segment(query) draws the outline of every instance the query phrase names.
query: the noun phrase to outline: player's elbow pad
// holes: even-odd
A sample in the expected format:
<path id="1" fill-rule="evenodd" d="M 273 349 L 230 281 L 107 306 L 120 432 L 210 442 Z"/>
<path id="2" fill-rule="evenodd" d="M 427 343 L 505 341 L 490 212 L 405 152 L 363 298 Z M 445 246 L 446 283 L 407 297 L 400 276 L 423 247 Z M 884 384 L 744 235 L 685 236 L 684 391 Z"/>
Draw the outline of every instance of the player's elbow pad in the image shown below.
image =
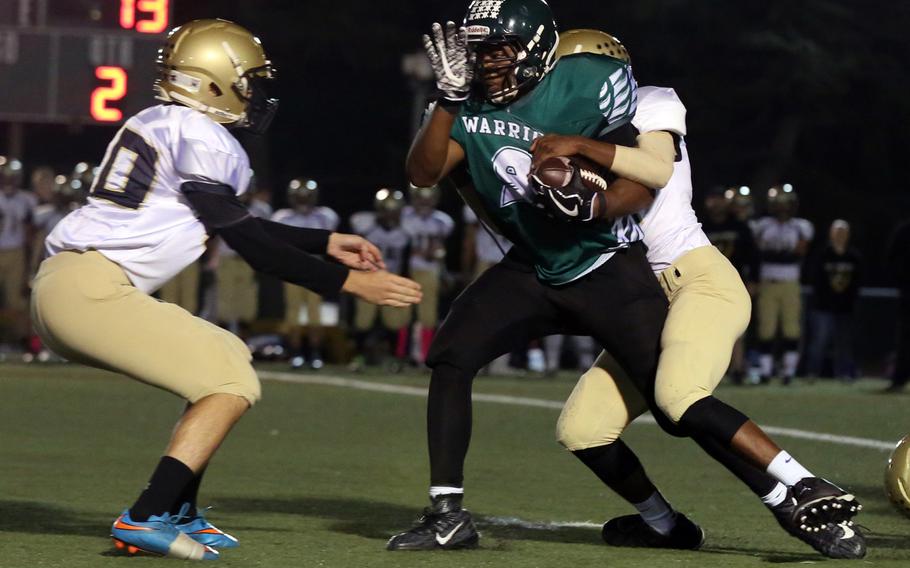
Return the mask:
<path id="1" fill-rule="evenodd" d="M 656 132 L 647 132 L 638 136 L 638 147 L 616 146 L 614 160 L 610 169 L 618 176 L 634 181 L 653 189 L 660 189 L 667 185 L 673 173 L 676 151 L 672 135 L 667 132 L 660 131 Z"/>

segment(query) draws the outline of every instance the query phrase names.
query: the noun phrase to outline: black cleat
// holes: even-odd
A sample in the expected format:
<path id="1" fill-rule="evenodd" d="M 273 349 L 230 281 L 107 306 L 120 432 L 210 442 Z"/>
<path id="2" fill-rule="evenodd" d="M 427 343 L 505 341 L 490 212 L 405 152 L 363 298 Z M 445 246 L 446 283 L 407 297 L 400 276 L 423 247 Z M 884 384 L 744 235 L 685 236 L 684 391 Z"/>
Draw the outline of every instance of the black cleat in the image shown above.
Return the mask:
<path id="1" fill-rule="evenodd" d="M 630 547 L 661 548 L 692 550 L 699 549 L 704 541 L 705 535 L 701 528 L 681 513 L 676 512 L 676 524 L 668 535 L 663 535 L 653 529 L 644 521 L 640 515 L 630 515 L 614 518 L 604 524 L 602 531 L 602 537 L 605 542 L 613 546 Z"/>
<path id="2" fill-rule="evenodd" d="M 469 512 L 461 507 L 463 495 L 442 495 L 433 499 L 431 507 L 426 508 L 414 528 L 391 537 L 387 544 L 387 550 L 430 550 L 441 549 L 445 550 L 474 548 L 478 545 L 479 537 Z"/>
<path id="3" fill-rule="evenodd" d="M 800 508 L 790 489 L 784 503 L 770 509 L 778 522 L 786 532 L 804 542 L 823 555 L 830 558 L 849 559 L 861 558 L 865 556 L 866 550 L 865 538 L 857 527 L 850 520 L 846 520 L 838 522 L 833 520 L 818 524 L 807 524 L 799 519 L 806 518 L 799 514 Z"/>
<path id="4" fill-rule="evenodd" d="M 798 525 L 805 525 L 811 527 L 820 527 L 827 524 L 838 524 L 852 520 L 861 510 L 862 506 L 853 495 L 824 479 L 815 477 L 802 479 L 790 488 L 796 504 L 794 515 Z"/>

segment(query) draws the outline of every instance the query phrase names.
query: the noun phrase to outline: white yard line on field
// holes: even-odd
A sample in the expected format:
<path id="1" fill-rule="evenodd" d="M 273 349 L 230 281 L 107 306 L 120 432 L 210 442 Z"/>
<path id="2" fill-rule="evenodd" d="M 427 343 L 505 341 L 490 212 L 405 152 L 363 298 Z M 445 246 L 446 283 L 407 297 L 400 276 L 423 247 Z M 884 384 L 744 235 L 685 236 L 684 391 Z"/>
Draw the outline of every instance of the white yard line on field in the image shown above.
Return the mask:
<path id="1" fill-rule="evenodd" d="M 539 522 L 529 521 L 515 517 L 482 517 L 478 524 L 481 526 L 515 527 L 525 529 L 549 531 L 565 528 L 601 529 L 603 523 L 569 521 L 565 522 L 554 521 L 550 522 Z"/>
<path id="2" fill-rule="evenodd" d="M 420 397 L 426 397 L 428 390 L 424 387 L 414 387 L 324 375 L 307 375 L 268 371 L 260 371 L 258 375 L 262 378 L 281 382 L 330 386 L 359 390 Z M 897 443 L 872 439 L 815 432 L 798 429 L 769 426 L 761 426 L 769 434 L 786 437 L 874 449 L 884 451 L 891 451 Z M 564 402 L 551 400 L 515 396 L 474 393 L 472 397 L 474 401 L 515 406 L 534 407 L 561 410 Z M 639 423 L 656 424 L 652 416 L 642 416 L 634 422 Z"/>

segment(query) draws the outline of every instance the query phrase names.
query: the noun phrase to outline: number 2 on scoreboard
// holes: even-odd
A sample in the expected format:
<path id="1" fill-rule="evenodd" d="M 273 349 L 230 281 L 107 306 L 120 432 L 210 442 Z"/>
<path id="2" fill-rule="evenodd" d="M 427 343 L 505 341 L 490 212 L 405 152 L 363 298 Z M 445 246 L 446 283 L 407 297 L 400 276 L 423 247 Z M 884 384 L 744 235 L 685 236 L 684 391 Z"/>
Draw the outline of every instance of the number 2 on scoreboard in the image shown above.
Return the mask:
<path id="1" fill-rule="evenodd" d="M 115 122 L 121 120 L 123 111 L 107 106 L 112 102 L 120 101 L 127 94 L 127 74 L 125 70 L 119 67 L 107 66 L 100 66 L 95 69 L 96 78 L 105 81 L 110 81 L 110 85 L 100 86 L 94 89 L 91 95 L 90 111 L 93 118 L 100 122 Z"/>

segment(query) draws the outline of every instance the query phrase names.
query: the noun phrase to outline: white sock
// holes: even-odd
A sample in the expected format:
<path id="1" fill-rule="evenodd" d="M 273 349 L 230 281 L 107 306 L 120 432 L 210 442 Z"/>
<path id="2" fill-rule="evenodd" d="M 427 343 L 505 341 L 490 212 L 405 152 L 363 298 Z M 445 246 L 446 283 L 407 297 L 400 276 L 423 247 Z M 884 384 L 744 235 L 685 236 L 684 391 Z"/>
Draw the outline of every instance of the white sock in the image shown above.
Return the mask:
<path id="1" fill-rule="evenodd" d="M 762 377 L 768 377 L 772 376 L 773 372 L 773 368 L 774 360 L 772 354 L 761 354 L 759 357 L 759 361 L 760 373 Z"/>
<path id="2" fill-rule="evenodd" d="M 783 374 L 787 377 L 794 377 L 798 366 L 800 353 L 797 351 L 786 351 L 783 356 Z"/>
<path id="3" fill-rule="evenodd" d="M 767 507 L 772 508 L 784 502 L 787 495 L 788 489 L 783 483 L 778 482 L 772 490 L 766 495 L 760 498 L 761 500 Z"/>
<path id="4" fill-rule="evenodd" d="M 431 486 L 429 490 L 429 494 L 431 498 L 435 498 L 441 495 L 458 494 L 464 494 L 464 490 L 463 487 L 437 486 Z"/>
<path id="5" fill-rule="evenodd" d="M 676 523 L 676 513 L 670 505 L 657 490 L 648 499 L 640 503 L 633 504 L 642 518 L 649 526 L 662 535 L 668 535 L 672 530 Z"/>
<path id="6" fill-rule="evenodd" d="M 814 477 L 812 473 L 805 468 L 785 451 L 781 451 L 771 462 L 765 471 L 784 485 L 792 486 L 804 478 L 810 477 Z"/>

